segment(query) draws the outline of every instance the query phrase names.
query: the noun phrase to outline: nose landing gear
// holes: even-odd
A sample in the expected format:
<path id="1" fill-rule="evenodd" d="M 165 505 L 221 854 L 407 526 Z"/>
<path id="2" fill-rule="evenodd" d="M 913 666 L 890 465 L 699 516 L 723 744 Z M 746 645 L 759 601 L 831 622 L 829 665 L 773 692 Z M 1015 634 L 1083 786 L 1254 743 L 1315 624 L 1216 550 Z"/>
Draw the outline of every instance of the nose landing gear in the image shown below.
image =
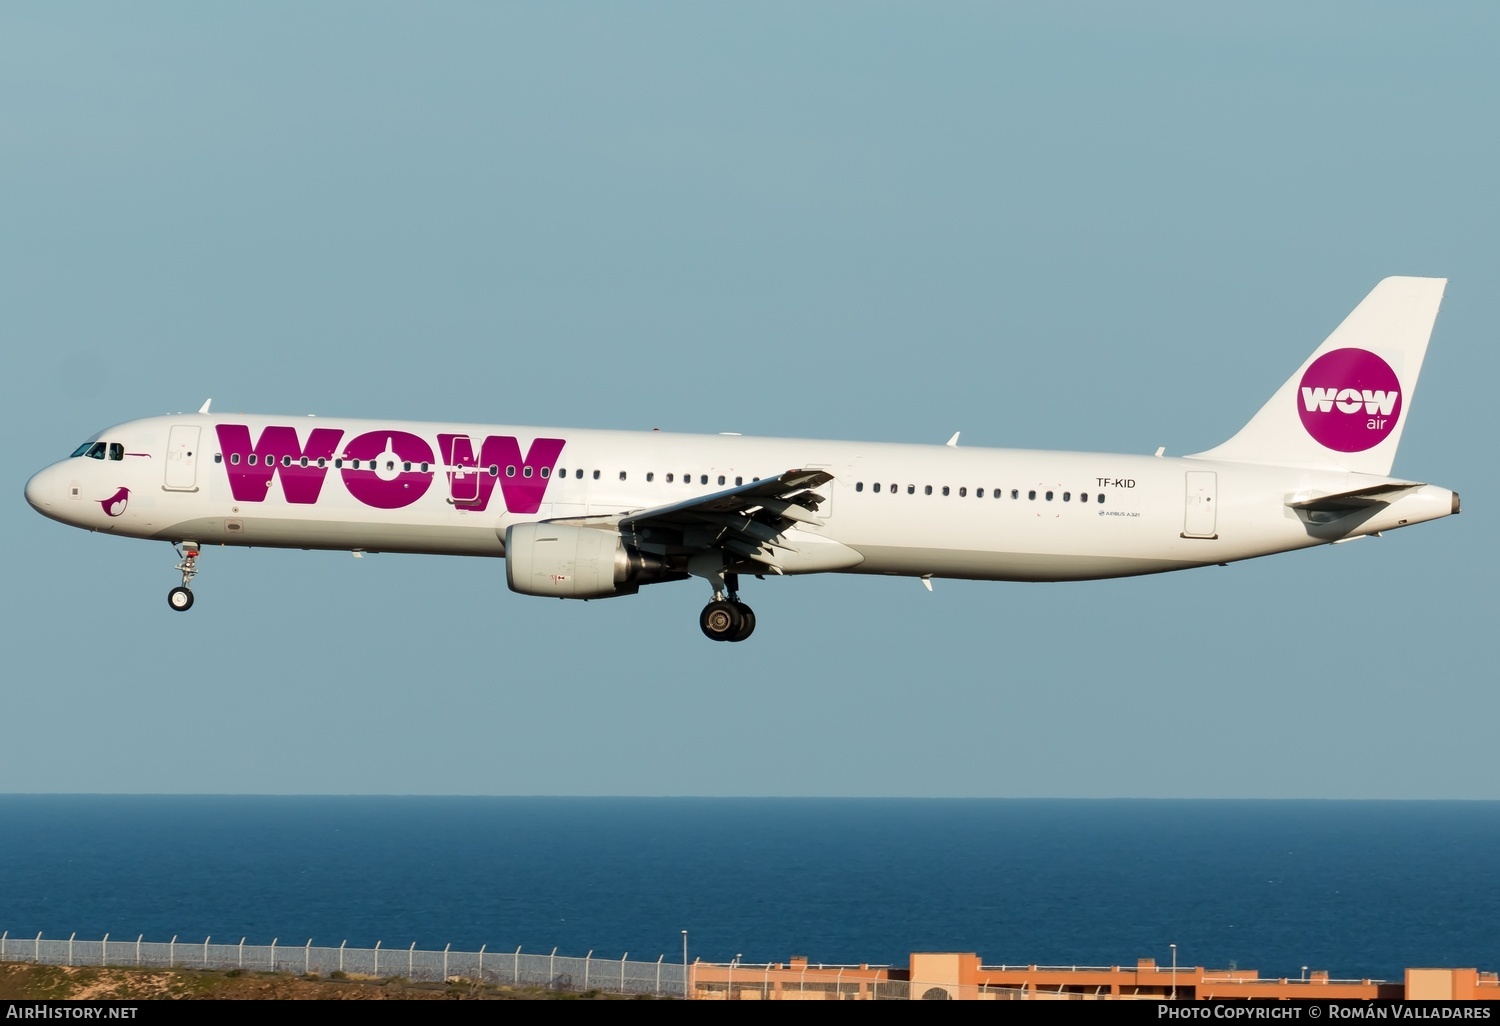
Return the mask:
<path id="1" fill-rule="evenodd" d="M 193 605 L 194 597 L 190 587 L 192 579 L 198 572 L 196 564 L 199 553 L 198 543 L 184 542 L 176 549 L 181 559 L 175 568 L 182 574 L 182 584 L 169 592 L 168 597 L 169 607 L 176 611 L 186 611 Z"/>
<path id="2" fill-rule="evenodd" d="M 713 600 L 700 613 L 700 628 L 709 640 L 739 642 L 748 638 L 754 631 L 756 624 L 755 614 L 749 606 L 739 601 L 737 573 L 724 574 L 724 587 L 715 587 Z"/>

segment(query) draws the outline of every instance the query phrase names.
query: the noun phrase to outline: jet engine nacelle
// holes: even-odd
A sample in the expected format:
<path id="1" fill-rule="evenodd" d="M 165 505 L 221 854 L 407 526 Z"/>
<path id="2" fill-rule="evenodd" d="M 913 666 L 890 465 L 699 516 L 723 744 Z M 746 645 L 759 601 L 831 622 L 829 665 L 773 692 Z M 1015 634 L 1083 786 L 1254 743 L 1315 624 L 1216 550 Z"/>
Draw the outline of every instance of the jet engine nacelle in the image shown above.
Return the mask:
<path id="1" fill-rule="evenodd" d="M 580 599 L 592 599 L 635 594 L 642 584 L 683 579 L 688 575 L 668 570 L 661 559 L 628 546 L 618 531 L 541 522 L 516 524 L 506 529 L 505 542 L 508 587 L 524 595 Z"/>

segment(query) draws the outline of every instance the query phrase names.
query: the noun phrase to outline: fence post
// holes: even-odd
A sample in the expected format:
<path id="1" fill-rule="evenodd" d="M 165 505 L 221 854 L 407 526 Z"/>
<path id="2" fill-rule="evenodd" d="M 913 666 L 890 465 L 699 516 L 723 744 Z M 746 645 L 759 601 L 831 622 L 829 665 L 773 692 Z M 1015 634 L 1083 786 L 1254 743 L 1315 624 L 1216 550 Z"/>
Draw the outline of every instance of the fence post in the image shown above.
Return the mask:
<path id="1" fill-rule="evenodd" d="M 106 932 L 101 943 L 101 960 L 100 965 L 102 966 L 107 964 L 107 945 L 109 934 Z"/>
<path id="2" fill-rule="evenodd" d="M 344 972 L 344 955 L 345 947 L 347 943 L 347 939 L 344 939 L 341 943 L 339 951 L 339 971 Z"/>
<path id="3" fill-rule="evenodd" d="M 311 938 L 309 938 L 305 947 L 304 970 L 304 975 L 310 974 L 310 952 Z"/>
<path id="4" fill-rule="evenodd" d="M 169 945 L 169 968 L 175 968 L 175 942 L 178 935 L 174 935 Z"/>
<path id="5" fill-rule="evenodd" d="M 42 934 L 40 930 L 35 939 L 34 946 L 34 961 L 38 963 L 40 962 L 39 949 L 39 944 Z"/>
<path id="6" fill-rule="evenodd" d="M 243 951 L 246 938 L 243 935 L 238 947 L 238 967 L 242 969 L 243 967 Z M 206 958 L 206 948 L 205 950 L 205 960 Z"/>
<path id="7" fill-rule="evenodd" d="M 378 939 L 374 949 L 374 976 L 379 977 L 379 966 L 378 959 L 381 941 Z"/>
<path id="8" fill-rule="evenodd" d="M 140 948 L 143 937 L 143 934 L 139 934 L 136 946 L 136 965 L 138 968 L 141 964 L 141 957 Z"/>
<path id="9" fill-rule="evenodd" d="M 622 995 L 625 991 L 625 968 L 626 960 L 628 957 L 628 951 L 622 955 L 621 964 L 621 969 L 619 991 Z"/>
<path id="10" fill-rule="evenodd" d="M 0 961 L 4 961 L 5 951 L 5 943 L 8 936 L 8 930 L 7 930 L 0 934 Z"/>
<path id="11" fill-rule="evenodd" d="M 279 937 L 274 937 L 271 945 L 270 960 L 271 960 L 270 971 L 274 973 L 277 969 L 276 954 L 276 948 Z"/>
<path id="12" fill-rule="evenodd" d="M 659 955 L 657 966 L 655 993 L 659 997 L 661 990 L 661 975 L 662 965 L 664 958 L 664 954 Z"/>
<path id="13" fill-rule="evenodd" d="M 68 958 L 66 964 L 70 967 L 72 966 L 73 962 L 74 938 L 76 937 L 76 931 L 69 937 L 68 948 Z"/>
<path id="14" fill-rule="evenodd" d="M 555 954 L 557 949 L 555 946 L 549 958 L 549 966 L 548 983 L 549 987 L 555 989 L 556 976 L 554 971 L 555 963 Z"/>
<path id="15" fill-rule="evenodd" d="M 478 965 L 478 972 L 480 984 L 483 984 L 484 980 L 484 970 L 483 961 L 486 945 L 482 944 L 479 954 Z"/>
<path id="16" fill-rule="evenodd" d="M 763 983 L 763 1000 L 769 1000 L 769 976 L 771 965 L 768 961 L 765 967 Z"/>
<path id="17" fill-rule="evenodd" d="M 205 968 L 207 965 L 207 954 L 209 942 L 211 938 L 211 934 L 209 937 L 206 937 L 203 947 L 202 964 Z"/>
<path id="18" fill-rule="evenodd" d="M 445 945 L 443 956 L 443 981 L 446 983 L 449 977 L 449 951 L 451 947 L 451 941 Z"/>
<path id="19" fill-rule="evenodd" d="M 586 955 L 585 962 L 585 969 L 583 990 L 587 992 L 589 983 L 590 957 L 591 959 L 592 949 L 590 949 Z"/>
<path id="20" fill-rule="evenodd" d="M 414 954 L 415 942 L 413 942 L 409 948 L 408 969 L 408 979 L 412 978 L 414 974 Z"/>
<path id="21" fill-rule="evenodd" d="M 518 945 L 515 954 L 515 965 L 513 977 L 513 984 L 518 985 L 519 975 L 519 955 L 522 947 Z"/>

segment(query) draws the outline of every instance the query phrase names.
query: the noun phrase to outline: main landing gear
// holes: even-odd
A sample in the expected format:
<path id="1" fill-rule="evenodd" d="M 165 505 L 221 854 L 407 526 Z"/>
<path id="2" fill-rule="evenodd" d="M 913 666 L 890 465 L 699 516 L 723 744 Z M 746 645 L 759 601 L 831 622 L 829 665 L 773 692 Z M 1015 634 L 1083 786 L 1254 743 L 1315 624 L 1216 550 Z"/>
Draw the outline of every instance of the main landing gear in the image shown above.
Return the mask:
<path id="1" fill-rule="evenodd" d="M 728 573 L 723 576 L 724 588 L 716 587 L 713 600 L 700 613 L 700 626 L 705 636 L 714 641 L 740 642 L 748 638 L 754 631 L 756 624 L 755 614 L 749 606 L 738 600 L 738 574 Z"/>
<path id="2" fill-rule="evenodd" d="M 176 549 L 181 559 L 175 569 L 182 573 L 182 584 L 169 592 L 168 597 L 169 607 L 176 611 L 186 611 L 193 605 L 194 597 L 190 587 L 192 579 L 198 572 L 196 564 L 199 553 L 198 543 L 184 542 Z"/>

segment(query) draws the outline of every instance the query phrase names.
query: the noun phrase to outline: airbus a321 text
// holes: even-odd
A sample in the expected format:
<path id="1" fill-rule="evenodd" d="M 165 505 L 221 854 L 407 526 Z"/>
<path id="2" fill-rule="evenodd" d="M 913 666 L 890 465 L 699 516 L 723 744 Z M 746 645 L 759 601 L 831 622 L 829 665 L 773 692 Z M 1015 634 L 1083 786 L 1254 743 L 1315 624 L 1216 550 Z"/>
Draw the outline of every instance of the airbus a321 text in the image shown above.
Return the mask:
<path id="1" fill-rule="evenodd" d="M 739 595 L 742 577 L 833 572 L 917 577 L 1015 581 L 1069 581 L 1141 575 L 1218 564 L 1375 534 L 1459 512 L 1457 492 L 1390 475 L 1446 280 L 1395 276 L 1380 283 L 1236 435 L 1214 449 L 1184 457 L 1007 450 L 927 445 L 271 416 L 199 413 L 137 420 L 107 429 L 28 480 L 25 498 L 41 514 L 71 526 L 176 545 L 182 582 L 168 594 L 171 609 L 188 610 L 204 544 L 506 557 L 508 587 L 525 595 L 588 600 L 633 594 L 643 585 L 699 577 L 712 587 L 699 626 L 714 641 L 743 641 L 757 621 Z"/>

